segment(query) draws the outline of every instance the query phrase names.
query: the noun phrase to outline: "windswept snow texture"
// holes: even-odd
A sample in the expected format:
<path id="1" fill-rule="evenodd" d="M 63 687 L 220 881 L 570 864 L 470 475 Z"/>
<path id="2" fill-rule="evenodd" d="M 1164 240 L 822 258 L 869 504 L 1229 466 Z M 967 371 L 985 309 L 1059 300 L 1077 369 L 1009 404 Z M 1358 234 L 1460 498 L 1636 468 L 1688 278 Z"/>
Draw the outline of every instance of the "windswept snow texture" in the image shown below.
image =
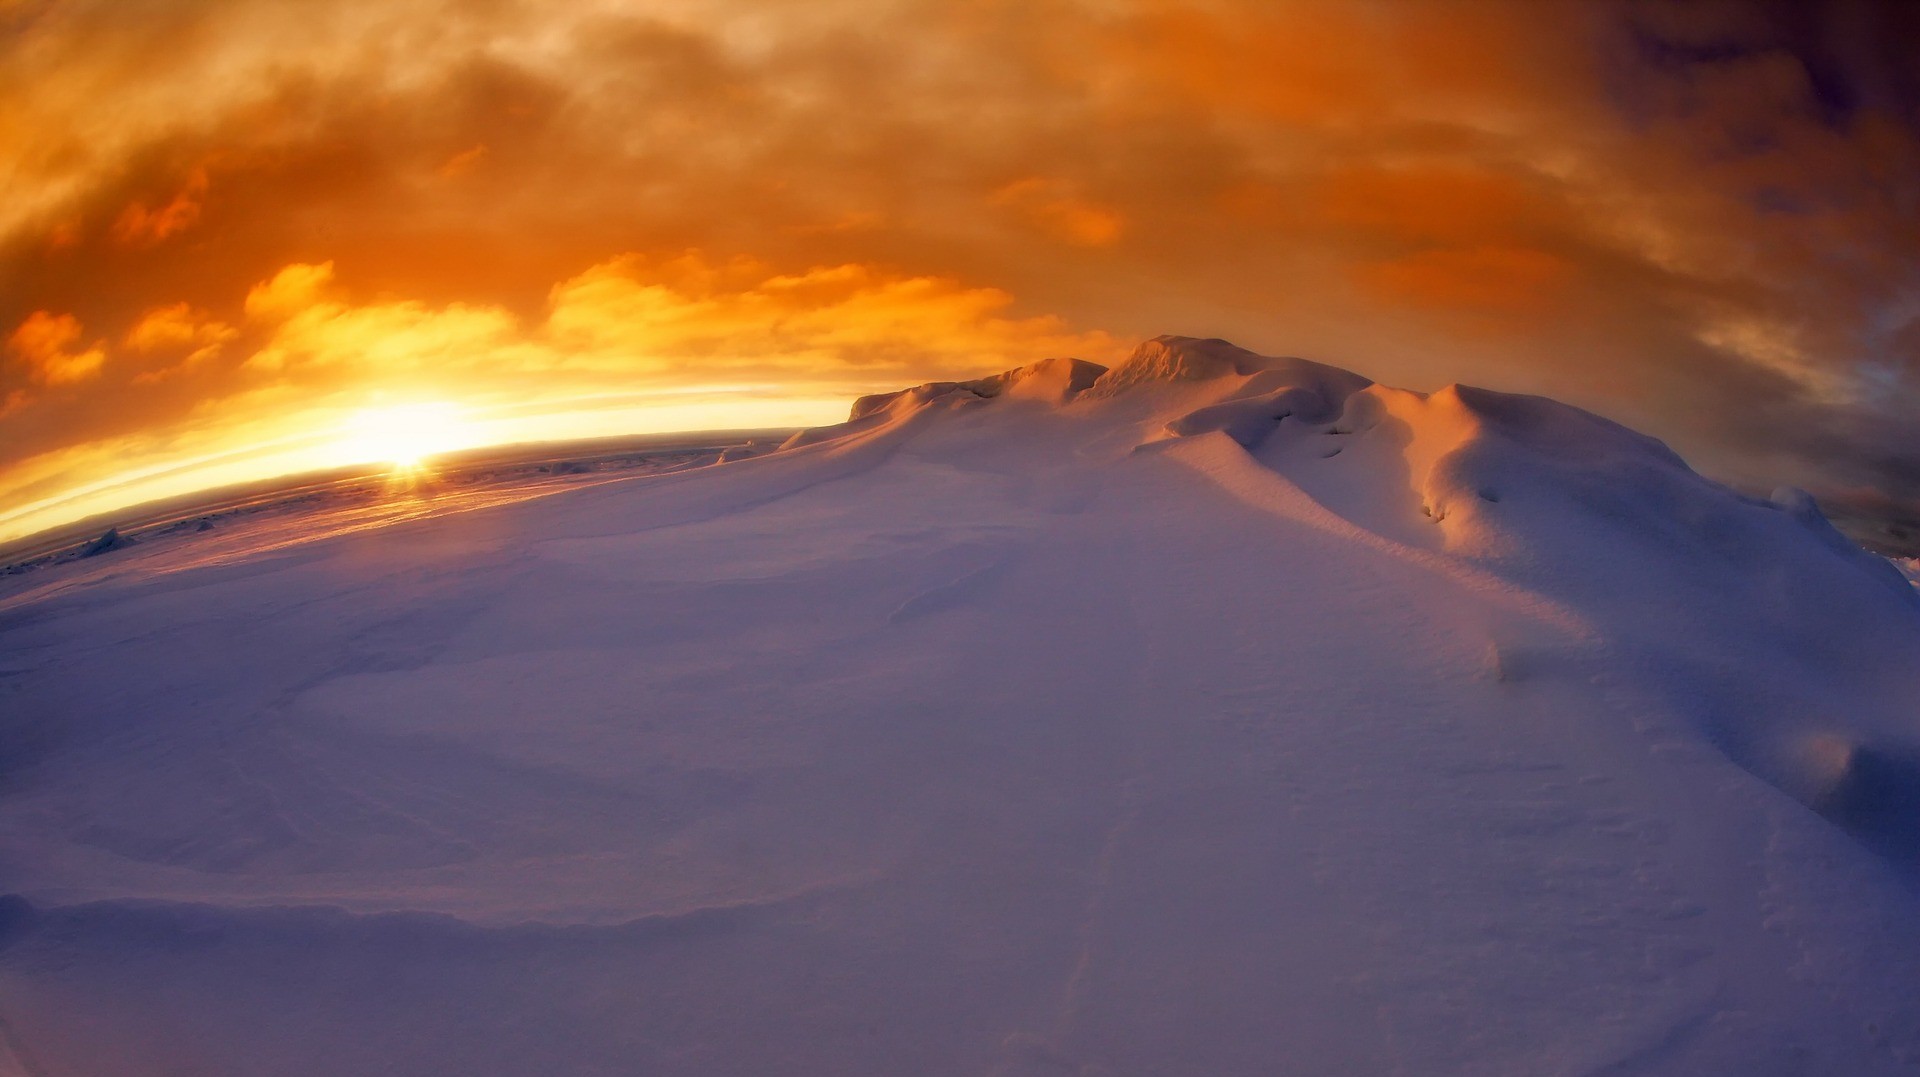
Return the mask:
<path id="1" fill-rule="evenodd" d="M 1697 476 L 1658 442 L 1552 401 L 1460 387 L 1416 395 L 1310 362 L 1259 357 L 1220 342 L 1161 337 L 1113 372 L 1069 361 L 862 402 L 852 423 L 795 437 L 779 452 L 268 550 L 0 596 L 0 891 L 0 1060 L 32 1075 L 290 1074 L 1894 1074 L 1920 1067 L 1920 611 L 1900 571 L 1842 541 L 1802 494 L 1747 500 Z"/>

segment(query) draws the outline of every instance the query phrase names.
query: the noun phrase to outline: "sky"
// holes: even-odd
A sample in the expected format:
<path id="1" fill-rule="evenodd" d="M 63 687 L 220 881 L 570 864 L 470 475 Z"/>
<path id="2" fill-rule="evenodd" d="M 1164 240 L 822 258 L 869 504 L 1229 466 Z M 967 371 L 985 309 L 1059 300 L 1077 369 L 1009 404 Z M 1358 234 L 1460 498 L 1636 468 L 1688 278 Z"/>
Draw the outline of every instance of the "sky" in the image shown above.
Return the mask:
<path id="1" fill-rule="evenodd" d="M 1659 435 L 1715 478 L 1911 506 L 1920 501 L 1920 66 L 1920 4 L 1193 0 L 651 0 L 0 0 L 0 540 L 156 497 L 426 448 L 629 432 L 806 425 L 837 421 L 854 395 L 1069 355 L 1110 363 L 1156 333 L 1225 337 L 1260 352 L 1311 357 L 1417 390 L 1458 382 L 1555 396 Z"/>

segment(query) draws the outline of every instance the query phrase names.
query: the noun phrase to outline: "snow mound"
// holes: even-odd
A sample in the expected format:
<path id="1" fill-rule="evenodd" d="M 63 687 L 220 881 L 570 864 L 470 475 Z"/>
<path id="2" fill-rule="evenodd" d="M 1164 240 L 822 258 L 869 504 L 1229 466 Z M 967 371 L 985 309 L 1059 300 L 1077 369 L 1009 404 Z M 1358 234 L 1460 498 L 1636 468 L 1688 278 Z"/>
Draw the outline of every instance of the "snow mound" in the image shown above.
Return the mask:
<path id="1" fill-rule="evenodd" d="M 85 544 L 78 552 L 78 556 L 82 558 L 94 557 L 121 549 L 131 544 L 129 540 L 120 534 L 117 528 L 109 528 L 106 532 Z"/>
<path id="2" fill-rule="evenodd" d="M 1842 537 L 1803 490 L 1779 490 L 1770 502 L 1752 500 L 1700 476 L 1663 443 L 1600 416 L 1553 400 L 1453 384 L 1430 394 L 1390 388 L 1344 370 L 1306 360 L 1259 355 L 1220 340 L 1164 336 L 1152 339 L 1082 392 L 1048 395 L 1064 416 L 1103 417 L 1139 434 L 1130 448 L 1158 453 L 1191 442 L 1176 458 L 1195 466 L 1269 509 L 1492 577 L 1567 611 L 1611 647 L 1669 666 L 1671 677 L 1686 683 L 1715 679 L 1729 640 L 1748 653 L 1784 653 L 1793 672 L 1757 671 L 1767 690 L 1798 701 L 1794 712 L 1762 719 L 1744 706 L 1696 708 L 1696 727 L 1733 760 L 1851 829 L 1887 813 L 1847 811 L 1804 743 L 1846 743 L 1866 759 L 1900 759 L 1920 750 L 1920 732 L 1822 706 L 1802 675 L 1810 669 L 1836 677 L 1866 649 L 1896 665 L 1920 601 L 1897 568 Z M 972 383 L 941 383 L 869 400 L 854 422 L 805 435 L 830 441 L 878 420 L 899 421 L 936 402 L 977 404 L 1035 367 Z M 1493 660 L 1505 679 L 1532 663 L 1510 646 Z M 1224 436 L 1232 449 L 1208 448 L 1210 435 Z M 1251 466 L 1269 475 L 1261 480 L 1241 475 Z"/>
<path id="3" fill-rule="evenodd" d="M 1069 359 L 862 399 L 847 420 L 752 454 L 160 573 L 119 572 L 0 600 L 0 1070 L 76 1074 L 855 1073 L 1910 1073 L 1920 1053 L 1920 594 L 1888 563 L 1845 542 L 1803 492 L 1749 499 L 1701 477 L 1658 441 L 1555 401 L 1460 386 L 1413 393 L 1306 360 L 1263 357 L 1218 340 L 1158 337 L 1111 371 Z"/>

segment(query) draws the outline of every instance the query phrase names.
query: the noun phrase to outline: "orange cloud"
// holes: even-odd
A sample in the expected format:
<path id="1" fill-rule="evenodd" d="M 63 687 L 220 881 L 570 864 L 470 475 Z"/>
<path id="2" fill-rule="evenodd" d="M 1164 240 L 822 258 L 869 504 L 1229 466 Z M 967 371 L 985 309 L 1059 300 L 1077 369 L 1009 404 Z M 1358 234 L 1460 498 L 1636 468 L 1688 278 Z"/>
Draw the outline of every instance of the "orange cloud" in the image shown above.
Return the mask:
<path id="1" fill-rule="evenodd" d="M 1174 94 L 1227 115 L 1252 114 L 1291 125 L 1375 128 L 1397 120 L 1433 116 L 1501 126 L 1517 115 L 1565 104 L 1559 96 L 1533 101 L 1543 89 L 1557 89 L 1585 73 L 1574 67 L 1581 54 L 1567 45 L 1573 25 L 1550 5 L 1499 2 L 1293 3 L 1221 0 L 1208 3 L 1122 4 L 1101 38 L 1112 67 L 1152 83 L 1157 92 Z"/>
<path id="2" fill-rule="evenodd" d="M 1527 177 L 1510 172 L 1446 163 L 1426 163 L 1388 167 L 1372 163 L 1341 167 L 1320 178 L 1315 197 L 1317 211 L 1324 223 L 1359 235 L 1412 244 L 1483 244 L 1539 234 L 1558 228 L 1565 206 Z"/>
<path id="3" fill-rule="evenodd" d="M 466 174 L 479 166 L 488 155 L 488 147 L 483 142 L 453 155 L 446 160 L 435 170 L 442 179 L 455 179 Z"/>
<path id="4" fill-rule="evenodd" d="M 224 346 L 238 336 L 237 330 L 207 313 L 181 302 L 149 310 L 126 334 L 122 343 L 134 352 L 150 355 L 175 355 L 180 366 L 198 365 L 214 357 Z"/>
<path id="5" fill-rule="evenodd" d="M 1115 353 L 1116 341 L 1102 333 L 1074 332 L 1058 317 L 1009 317 L 1013 297 L 1000 289 L 967 286 L 951 278 L 899 274 L 858 263 L 819 267 L 784 275 L 753 259 L 714 262 L 698 251 L 663 260 L 629 254 L 598 265 L 554 287 L 546 329 L 559 362 L 565 365 L 694 372 L 735 370 L 840 380 L 925 372 L 928 376 L 1002 368 L 1058 354 L 1101 359 Z"/>
<path id="6" fill-rule="evenodd" d="M 261 321 L 279 321 L 292 316 L 316 304 L 333 281 L 334 262 L 329 261 L 319 264 L 296 263 L 285 266 L 271 278 L 252 287 L 246 296 L 244 309 L 248 318 Z"/>
<path id="7" fill-rule="evenodd" d="M 273 328 L 243 367 L 256 375 L 375 383 L 431 376 L 491 391 L 504 379 L 565 371 L 575 378 L 622 380 L 645 374 L 659 384 L 773 378 L 873 385 L 899 378 L 967 374 L 1013 366 L 1059 354 L 1108 359 L 1118 350 L 1113 337 L 1071 330 L 1060 317 L 1009 315 L 1014 298 L 1000 289 L 969 286 L 951 278 L 903 274 L 852 262 L 784 274 L 758 258 L 714 258 L 692 250 L 660 258 L 631 253 L 601 262 L 552 286 L 544 319 L 530 324 L 498 305 L 455 303 L 437 306 L 414 299 L 353 303 L 334 279 L 332 265 L 291 264 L 248 292 L 248 316 Z M 173 338 L 187 329 L 182 308 L 163 308 L 136 327 L 142 341 Z"/>
<path id="8" fill-rule="evenodd" d="M 1561 300 L 1574 276 L 1574 266 L 1550 252 L 1516 247 L 1439 248 L 1357 267 L 1356 276 L 1361 286 L 1381 298 L 1438 311 L 1477 315 L 1542 315 Z"/>
<path id="9" fill-rule="evenodd" d="M 1354 6 L 1320 5 L 1274 6 L 1268 11 L 1233 11 L 1187 4 L 1142 9 L 1112 29 L 1106 43 L 1121 70 L 1140 73 L 1178 93 L 1235 110 L 1254 110 L 1281 119 L 1321 121 L 1333 115 L 1374 109 L 1383 89 L 1373 80 L 1359 77 L 1377 64 L 1376 22 Z"/>
<path id="10" fill-rule="evenodd" d="M 8 350 L 26 367 L 31 380 L 48 385 L 65 385 L 85 381 L 98 375 L 106 359 L 104 342 L 98 341 L 84 348 L 76 348 L 84 335 L 83 325 L 71 314 L 56 314 L 41 310 L 32 313 L 16 328 L 7 341 Z"/>
<path id="11" fill-rule="evenodd" d="M 150 209 L 144 202 L 134 202 L 126 206 L 114 223 L 110 233 L 115 241 L 127 246 L 153 246 L 185 230 L 198 221 L 209 182 L 205 168 L 199 168 L 192 171 L 179 191 L 165 204 Z"/>
<path id="12" fill-rule="evenodd" d="M 996 191 L 993 197 L 994 204 L 1014 209 L 1049 235 L 1071 244 L 1092 247 L 1110 246 L 1120 238 L 1125 228 L 1126 218 L 1117 210 L 1077 195 L 1070 184 L 1055 178 L 1031 177 L 1010 183 Z"/>
<path id="13" fill-rule="evenodd" d="M 412 377 L 426 372 L 447 379 L 479 365 L 518 366 L 510 359 L 521 351 L 514 316 L 498 308 L 455 303 L 438 309 L 413 300 L 358 306 L 321 299 L 293 312 L 280 305 L 284 318 L 266 345 L 247 360 L 246 368 L 259 373 L 293 372 L 308 375 L 331 368 L 363 372 L 375 378 Z"/>

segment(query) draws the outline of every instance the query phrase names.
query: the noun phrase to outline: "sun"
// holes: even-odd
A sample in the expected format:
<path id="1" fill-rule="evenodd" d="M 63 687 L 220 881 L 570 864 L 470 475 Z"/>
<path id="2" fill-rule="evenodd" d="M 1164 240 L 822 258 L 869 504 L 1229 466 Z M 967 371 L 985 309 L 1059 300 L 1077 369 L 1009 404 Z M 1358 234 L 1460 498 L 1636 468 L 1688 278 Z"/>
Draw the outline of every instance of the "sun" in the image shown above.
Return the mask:
<path id="1" fill-rule="evenodd" d="M 445 403 L 414 403 L 363 409 L 349 417 L 339 443 L 344 463 L 384 463 L 396 471 L 416 471 L 422 469 L 432 456 L 470 446 L 473 442 L 474 430 L 457 406 Z"/>

